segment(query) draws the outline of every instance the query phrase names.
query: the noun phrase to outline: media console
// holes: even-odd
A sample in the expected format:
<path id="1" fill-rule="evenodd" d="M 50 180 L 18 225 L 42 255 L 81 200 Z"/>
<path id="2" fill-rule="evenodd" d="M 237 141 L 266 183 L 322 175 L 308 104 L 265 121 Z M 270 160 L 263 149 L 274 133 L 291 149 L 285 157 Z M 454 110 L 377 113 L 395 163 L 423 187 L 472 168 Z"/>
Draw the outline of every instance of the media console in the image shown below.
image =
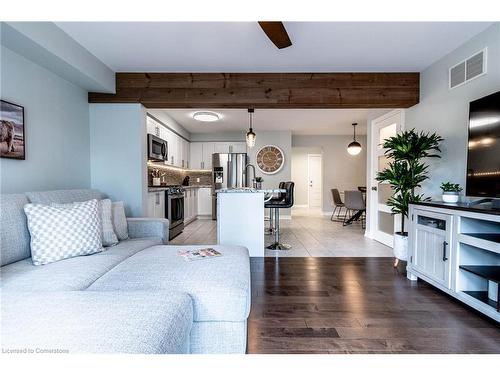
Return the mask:
<path id="1" fill-rule="evenodd" d="M 500 322 L 500 291 L 498 286 L 500 282 L 500 211 L 488 206 L 468 206 L 464 203 L 448 204 L 441 202 L 423 202 L 410 205 L 409 216 L 409 231 L 407 277 L 412 280 L 422 279 L 493 319 Z"/>

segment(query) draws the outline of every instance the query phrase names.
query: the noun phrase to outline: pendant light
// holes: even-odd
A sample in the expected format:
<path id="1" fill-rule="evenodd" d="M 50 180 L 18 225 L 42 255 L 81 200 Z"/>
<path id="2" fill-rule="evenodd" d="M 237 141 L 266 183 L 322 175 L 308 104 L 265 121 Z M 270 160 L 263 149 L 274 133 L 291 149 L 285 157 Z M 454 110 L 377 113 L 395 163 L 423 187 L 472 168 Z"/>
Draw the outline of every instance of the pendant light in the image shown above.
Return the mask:
<path id="1" fill-rule="evenodd" d="M 353 123 L 354 132 L 353 141 L 348 145 L 347 150 L 350 155 L 357 155 L 361 152 L 362 148 L 360 143 L 356 141 L 356 130 L 357 123 Z"/>
<path id="2" fill-rule="evenodd" d="M 254 109 L 253 108 L 249 108 L 248 110 L 249 116 L 249 130 L 246 134 L 246 143 L 248 148 L 253 148 L 255 145 L 256 135 L 253 131 L 252 126 L 252 114 L 254 113 Z"/>

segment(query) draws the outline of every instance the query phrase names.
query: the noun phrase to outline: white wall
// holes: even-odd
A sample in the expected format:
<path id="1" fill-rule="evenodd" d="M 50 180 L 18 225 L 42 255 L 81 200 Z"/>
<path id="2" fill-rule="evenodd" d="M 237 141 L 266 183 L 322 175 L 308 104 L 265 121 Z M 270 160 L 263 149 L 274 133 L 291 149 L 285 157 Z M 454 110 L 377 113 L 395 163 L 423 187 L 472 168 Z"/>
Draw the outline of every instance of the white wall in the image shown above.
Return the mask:
<path id="1" fill-rule="evenodd" d="M 357 136 L 356 139 L 362 146 L 362 152 L 356 156 L 352 156 L 347 153 L 347 146 L 352 140 L 352 136 L 330 135 L 294 135 L 292 138 L 292 147 L 321 149 L 323 156 L 323 201 L 322 208 L 324 212 L 332 212 L 330 188 L 338 188 L 340 191 L 352 189 L 356 190 L 358 186 L 366 186 L 366 136 Z"/>
<path id="2" fill-rule="evenodd" d="M 0 22 L 2 45 L 38 64 L 64 79 L 88 91 L 115 93 L 115 75 L 113 71 L 52 22 Z"/>
<path id="3" fill-rule="evenodd" d="M 0 88 L 1 98 L 24 107 L 25 115 L 25 146 L 26 160 L 0 159 L 1 179 L 1 193 L 10 193 L 40 190 L 80 188 L 88 188 L 90 184 L 88 109 L 87 92 L 33 62 L 2 46 L 1 51 L 1 80 Z"/>
<path id="4" fill-rule="evenodd" d="M 444 181 L 448 180 L 465 186 L 466 174 L 466 157 L 468 130 L 468 116 L 469 102 L 500 90 L 500 23 L 496 23 L 432 65 L 421 73 L 420 82 L 420 103 L 406 110 L 406 130 L 414 127 L 418 130 L 436 132 L 444 138 L 442 150 L 442 159 L 430 160 L 430 180 L 423 185 L 423 189 L 426 194 L 436 199 L 440 196 L 439 184 Z M 488 70 L 487 74 L 473 80 L 466 84 L 451 90 L 448 87 L 448 69 L 452 66 L 479 51 L 488 46 L 487 63 Z"/>
<path id="5" fill-rule="evenodd" d="M 263 188 L 278 188 L 280 181 L 291 181 L 291 176 L 292 138 L 291 131 L 270 131 L 266 132 L 256 132 L 256 142 L 255 147 L 249 150 L 248 153 L 251 163 L 256 166 L 256 175 L 263 177 Z M 284 166 L 278 173 L 270 175 L 262 173 L 258 168 L 256 164 L 256 155 L 260 148 L 267 145 L 274 145 L 280 147 L 284 154 Z M 283 217 L 290 216 L 290 209 L 281 209 L 279 214 Z"/>
<path id="6" fill-rule="evenodd" d="M 145 108 L 139 104 L 90 104 L 90 140 L 91 186 L 107 194 L 111 199 L 124 201 L 127 216 L 145 216 L 147 204 L 146 114 Z"/>

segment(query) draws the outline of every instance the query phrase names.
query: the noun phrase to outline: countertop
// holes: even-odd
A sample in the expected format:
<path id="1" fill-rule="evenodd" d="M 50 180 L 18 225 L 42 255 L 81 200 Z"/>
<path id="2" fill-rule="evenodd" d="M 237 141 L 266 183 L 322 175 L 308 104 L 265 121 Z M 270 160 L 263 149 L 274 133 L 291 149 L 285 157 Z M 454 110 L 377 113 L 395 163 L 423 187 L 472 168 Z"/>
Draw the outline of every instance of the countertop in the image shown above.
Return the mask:
<path id="1" fill-rule="evenodd" d="M 470 212 L 482 213 L 485 214 L 500 215 L 500 209 L 493 208 L 489 205 L 485 205 L 483 204 L 470 206 L 463 202 L 453 203 L 446 203 L 438 201 L 432 201 L 428 202 L 423 202 L 411 203 L 418 206 L 424 206 L 442 208 L 454 210 L 458 210 Z"/>
<path id="2" fill-rule="evenodd" d="M 148 186 L 148 192 L 164 191 L 165 190 L 169 188 L 171 186 L 163 186 L 159 185 L 161 186 Z M 211 185 L 192 185 L 188 186 L 180 186 L 185 189 L 204 188 L 211 188 Z"/>
<path id="3" fill-rule="evenodd" d="M 269 194 L 286 193 L 286 189 L 263 189 L 243 188 L 235 188 L 231 189 L 220 189 L 215 191 L 218 193 L 260 193 Z"/>

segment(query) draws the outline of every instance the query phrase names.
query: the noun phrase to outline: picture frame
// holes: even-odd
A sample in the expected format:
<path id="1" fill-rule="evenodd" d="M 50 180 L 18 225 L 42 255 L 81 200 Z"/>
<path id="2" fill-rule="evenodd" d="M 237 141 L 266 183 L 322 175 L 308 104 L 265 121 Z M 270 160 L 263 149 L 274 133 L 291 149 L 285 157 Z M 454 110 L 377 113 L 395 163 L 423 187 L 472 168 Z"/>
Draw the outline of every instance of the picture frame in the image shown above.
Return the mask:
<path id="1" fill-rule="evenodd" d="M 0 100 L 0 157 L 4 158 L 20 160 L 25 160 L 26 137 L 25 134 L 25 124 L 24 107 L 20 105 L 4 100 Z"/>

